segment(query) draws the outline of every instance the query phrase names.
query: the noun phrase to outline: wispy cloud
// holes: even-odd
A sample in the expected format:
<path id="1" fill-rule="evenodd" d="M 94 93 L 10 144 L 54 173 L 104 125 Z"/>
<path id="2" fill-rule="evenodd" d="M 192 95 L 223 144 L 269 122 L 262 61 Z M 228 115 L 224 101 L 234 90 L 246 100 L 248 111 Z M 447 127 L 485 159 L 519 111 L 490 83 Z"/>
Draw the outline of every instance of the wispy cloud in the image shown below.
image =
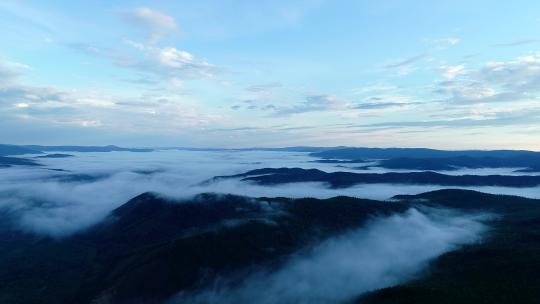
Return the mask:
<path id="1" fill-rule="evenodd" d="M 24 69 L 28 69 L 31 68 L 27 65 L 16 62 L 11 61 L 7 61 L 1 62 L 0 60 L 0 88 L 4 85 L 5 85 L 14 81 L 22 75 Z"/>
<path id="2" fill-rule="evenodd" d="M 425 54 L 419 54 L 414 56 L 400 60 L 391 62 L 384 65 L 383 66 L 384 68 L 389 69 L 393 69 L 400 68 L 411 65 L 427 57 L 427 55 Z"/>
<path id="3" fill-rule="evenodd" d="M 450 36 L 452 37 L 446 37 L 432 40 L 431 42 L 436 48 L 437 49 L 442 50 L 446 49 L 451 46 L 454 46 L 460 43 L 461 39 L 460 38 L 455 36 Z"/>
<path id="4" fill-rule="evenodd" d="M 450 80 L 438 82 L 435 92 L 441 94 L 449 96 L 445 101 L 458 104 L 467 104 L 493 102 L 514 102 L 526 100 L 534 101 L 540 98 L 540 54 L 535 54 L 519 57 L 513 60 L 488 62 L 478 69 L 474 70 L 466 70 L 461 66 L 449 67 L 443 70 L 443 77 Z"/>
<path id="5" fill-rule="evenodd" d="M 398 108 L 417 104 L 419 103 L 414 103 L 392 102 L 384 101 L 382 102 L 372 102 L 360 103 L 354 106 L 354 109 L 371 110 L 385 109 L 392 108 Z"/>
<path id="6" fill-rule="evenodd" d="M 278 82 L 273 82 L 269 83 L 254 85 L 246 87 L 246 91 L 258 93 L 259 92 L 263 92 L 277 88 L 283 87 L 283 84 Z"/>
<path id="7" fill-rule="evenodd" d="M 83 42 L 70 42 L 72 43 L 67 43 L 66 46 L 72 49 L 91 55 L 102 56 L 106 57 L 110 55 L 107 53 L 111 51 L 109 50 L 105 50 L 98 47 L 89 43 Z"/>
<path id="8" fill-rule="evenodd" d="M 509 47 L 526 45 L 536 43 L 538 42 L 538 39 L 521 39 L 519 40 L 515 40 L 510 42 L 494 44 L 493 46 L 500 47 Z"/>
<path id="9" fill-rule="evenodd" d="M 439 43 L 451 45 L 455 45 L 459 43 L 460 42 L 460 38 L 456 37 L 445 37 L 447 38 L 442 38 L 434 40 L 435 43 Z"/>
<path id="10" fill-rule="evenodd" d="M 76 42 L 68 43 L 67 46 L 71 48 L 87 54 L 100 57 L 110 61 L 120 67 L 133 69 L 156 78 L 154 79 L 144 78 L 145 84 L 154 83 L 160 79 L 165 85 L 182 86 L 185 79 L 210 79 L 223 70 L 222 68 L 196 56 L 190 52 L 173 46 L 163 46 L 161 42 L 167 35 L 178 33 L 178 26 L 174 18 L 164 13 L 148 7 L 140 7 L 134 9 L 123 11 L 122 16 L 129 22 L 145 32 L 148 37 L 145 41 L 139 43 L 140 39 L 123 39 L 123 46 L 102 47 L 86 42 Z"/>
<path id="11" fill-rule="evenodd" d="M 394 128 L 417 127 L 443 127 L 447 128 L 462 127 L 466 128 L 471 127 L 494 127 L 535 124 L 540 118 L 540 109 L 528 109 L 518 112 L 507 112 L 495 113 L 493 117 L 480 118 L 482 117 L 474 118 L 467 117 L 463 118 L 451 118 L 435 120 L 398 121 L 376 123 L 370 124 L 358 125 L 354 127 L 371 128 Z"/>
<path id="12" fill-rule="evenodd" d="M 304 100 L 295 104 L 291 106 L 285 107 L 279 107 L 274 111 L 274 115 L 285 115 L 298 114 L 302 113 L 311 112 L 331 110 L 336 110 L 345 106 L 345 101 L 341 99 L 334 95 L 329 95 L 323 94 L 321 95 L 312 95 L 306 96 Z"/>
<path id="13" fill-rule="evenodd" d="M 463 65 L 457 65 L 453 66 L 442 66 L 439 68 L 441 71 L 444 78 L 449 79 L 453 79 L 459 74 L 464 72 L 465 70 L 465 66 Z"/>
<path id="14" fill-rule="evenodd" d="M 193 106 L 188 106 L 183 96 L 158 94 L 154 95 L 142 94 L 134 96 L 116 95 L 93 90 L 64 90 L 51 87 L 38 87 L 20 84 L 16 81 L 17 73 L 5 73 L 7 79 L 0 84 L 0 119 L 15 118 L 24 120 L 30 125 L 41 123 L 68 127 L 72 126 L 90 128 L 102 127 L 113 128 L 117 130 L 158 130 L 162 132 L 174 132 L 179 128 L 204 126 L 221 119 L 219 115 L 214 115 L 207 113 L 202 113 Z M 2 70 L 0 65 L 0 77 Z"/>
<path id="15" fill-rule="evenodd" d="M 169 81 L 176 79 L 195 78 L 211 78 L 222 71 L 223 69 L 202 59 L 198 58 L 190 52 L 173 47 L 159 47 L 142 44 L 130 41 L 125 42 L 139 52 L 135 57 L 125 60 L 117 62 L 120 66 L 137 69 L 142 72 L 149 73 Z"/>
<path id="16" fill-rule="evenodd" d="M 141 7 L 126 11 L 123 12 L 124 18 L 131 23 L 143 30 L 148 36 L 148 44 L 155 44 L 165 36 L 170 33 L 174 32 L 178 30 L 177 24 L 174 18 L 162 12 L 146 7 Z"/>
<path id="17" fill-rule="evenodd" d="M 383 93 L 379 95 L 369 96 L 362 102 L 357 103 L 351 106 L 352 109 L 369 110 L 379 110 L 394 109 L 416 105 L 423 103 L 415 100 L 413 97 L 404 95 L 399 95 L 397 91 L 393 90 L 385 94 Z M 391 93 L 397 93 L 395 94 L 389 94 Z"/>

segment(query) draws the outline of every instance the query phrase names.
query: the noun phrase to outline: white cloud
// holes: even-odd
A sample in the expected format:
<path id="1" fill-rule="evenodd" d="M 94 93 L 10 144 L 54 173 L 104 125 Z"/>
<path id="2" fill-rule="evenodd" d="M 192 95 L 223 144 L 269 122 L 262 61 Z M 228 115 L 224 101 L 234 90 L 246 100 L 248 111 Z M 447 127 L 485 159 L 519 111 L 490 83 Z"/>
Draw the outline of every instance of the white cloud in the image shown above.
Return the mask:
<path id="1" fill-rule="evenodd" d="M 445 37 L 447 38 L 442 38 L 433 40 L 434 43 L 441 46 L 449 46 L 456 45 L 460 42 L 460 38 L 456 37 Z"/>
<path id="2" fill-rule="evenodd" d="M 150 51 L 155 54 L 160 64 L 165 68 L 169 69 L 174 73 L 181 72 L 185 72 L 185 76 L 192 77 L 196 77 L 211 78 L 219 71 L 218 67 L 207 62 L 196 58 L 191 53 L 171 47 L 167 47 L 161 49 L 157 48 Z"/>
<path id="3" fill-rule="evenodd" d="M 16 117 L 27 120 L 29 124 L 43 124 L 63 126 L 67 128 L 71 125 L 88 128 L 96 128 L 103 127 L 112 128 L 116 131 L 139 131 L 158 130 L 163 134 L 173 134 L 182 129 L 199 127 L 213 124 L 222 120 L 221 116 L 208 113 L 202 113 L 197 107 L 193 106 L 190 97 L 178 95 L 147 95 L 131 96 L 113 95 L 90 90 L 80 90 L 64 91 L 51 88 L 43 88 L 18 85 L 14 84 L 0 89 L 0 105 L 6 105 L 0 112 L 2 119 Z M 181 85 L 180 79 L 176 81 L 175 85 Z"/>
<path id="4" fill-rule="evenodd" d="M 20 102 L 22 103 L 16 103 L 14 106 L 17 108 L 25 108 L 29 107 L 29 104 L 27 103 Z"/>
<path id="5" fill-rule="evenodd" d="M 94 127 L 101 126 L 101 122 L 98 120 L 79 120 L 81 121 L 76 121 L 83 127 Z"/>
<path id="6" fill-rule="evenodd" d="M 121 66 L 137 69 L 144 72 L 153 74 L 168 81 L 175 86 L 186 78 L 212 78 L 220 69 L 216 66 L 198 58 L 188 51 L 177 48 L 173 46 L 158 46 L 157 43 L 166 35 L 172 33 L 177 32 L 177 24 L 173 17 L 147 7 L 141 7 L 124 13 L 127 19 L 148 32 L 149 38 L 146 42 L 142 43 L 135 41 L 126 39 L 124 42 L 140 53 L 133 54 L 125 54 L 118 58 L 112 58 Z"/>
<path id="7" fill-rule="evenodd" d="M 448 79 L 452 79 L 456 77 L 456 75 L 457 75 L 464 72 L 465 68 L 463 65 L 458 65 L 454 66 L 444 66 L 440 67 L 440 69 L 442 72 L 444 78 Z"/>
<path id="8" fill-rule="evenodd" d="M 166 35 L 177 30 L 177 25 L 174 18 L 166 14 L 147 7 L 139 7 L 126 12 L 124 15 L 132 23 L 146 31 L 149 36 L 148 43 L 153 44 L 157 43 L 160 40 Z"/>
<path id="9" fill-rule="evenodd" d="M 141 71 L 153 74 L 166 79 L 174 83 L 173 79 L 180 80 L 184 78 L 212 78 L 217 74 L 221 72 L 221 68 L 206 61 L 198 58 L 188 51 L 178 49 L 174 47 L 158 47 L 134 42 L 127 39 L 126 43 L 140 52 L 139 56 L 124 62 L 119 63 L 124 66 L 137 69 Z"/>
<path id="10" fill-rule="evenodd" d="M 522 56 L 513 60 L 505 61 L 495 61 L 486 63 L 481 68 L 474 70 L 470 69 L 466 70 L 461 65 L 442 68 L 442 76 L 448 80 L 439 83 L 435 92 L 450 96 L 447 100 L 453 103 L 464 104 L 491 102 L 504 102 L 535 101 L 540 98 L 540 53 L 530 55 Z"/>
<path id="11" fill-rule="evenodd" d="M 175 48 L 171 47 L 167 47 L 160 50 L 158 54 L 158 58 L 163 65 L 168 66 L 174 68 L 182 68 L 192 63 L 194 59 L 193 55 L 186 51 L 179 50 Z"/>
<path id="12" fill-rule="evenodd" d="M 273 109 L 276 115 L 286 115 L 320 111 L 329 111 L 342 109 L 346 107 L 347 103 L 343 100 L 334 95 L 322 94 L 320 95 L 310 95 L 306 96 L 304 100 L 292 106 L 286 107 L 277 107 Z"/>
<path id="13" fill-rule="evenodd" d="M 24 69 L 28 69 L 31 67 L 29 66 L 21 63 L 10 61 L 0 61 L 0 86 L 1 88 L 3 84 L 10 83 L 14 81 L 22 75 L 21 71 L 19 70 Z"/>

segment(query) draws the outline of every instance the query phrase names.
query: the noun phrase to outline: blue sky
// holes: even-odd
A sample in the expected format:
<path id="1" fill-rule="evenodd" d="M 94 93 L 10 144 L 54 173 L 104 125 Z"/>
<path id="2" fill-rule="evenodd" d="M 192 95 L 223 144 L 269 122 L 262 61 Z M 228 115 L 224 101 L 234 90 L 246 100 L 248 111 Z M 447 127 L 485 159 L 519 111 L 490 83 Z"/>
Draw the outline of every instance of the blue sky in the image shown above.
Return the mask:
<path id="1" fill-rule="evenodd" d="M 451 148 L 481 148 L 540 149 L 540 2 L 536 1 L 359 1 L 57 1 L 8 1 L 0 2 L 0 135 L 3 142 L 21 144 L 114 144 L 132 146 L 177 146 L 224 147 L 315 145 L 388 146 Z"/>

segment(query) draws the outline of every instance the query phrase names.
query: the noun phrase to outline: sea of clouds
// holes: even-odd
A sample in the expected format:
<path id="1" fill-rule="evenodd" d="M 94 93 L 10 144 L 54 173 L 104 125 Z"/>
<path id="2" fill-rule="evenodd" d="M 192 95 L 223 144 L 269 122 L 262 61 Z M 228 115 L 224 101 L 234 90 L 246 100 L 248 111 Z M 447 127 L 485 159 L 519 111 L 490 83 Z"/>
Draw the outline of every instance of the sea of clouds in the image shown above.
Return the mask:
<path id="1" fill-rule="evenodd" d="M 34 167 L 14 167 L 0 169 L 0 215 L 8 215 L 13 218 L 17 229 L 61 239 L 83 230 L 101 221 L 114 209 L 141 193 L 150 191 L 179 200 L 188 199 L 202 192 L 228 193 L 256 197 L 306 197 L 327 198 L 340 195 L 386 200 L 398 194 L 415 194 L 443 188 L 435 185 L 404 185 L 382 184 L 360 185 L 344 189 L 332 189 L 321 183 L 297 183 L 273 186 L 263 186 L 232 179 L 223 179 L 210 183 L 204 183 L 215 176 L 232 175 L 259 168 L 282 167 L 316 168 L 328 172 L 342 171 L 361 172 L 353 168 L 356 164 L 349 164 L 345 167 L 334 164 L 317 163 L 307 153 L 259 151 L 190 151 L 164 150 L 147 153 L 119 152 L 93 153 L 72 153 L 75 157 L 38 159 L 44 166 Z M 324 241 L 313 248 L 296 253 L 278 270 L 259 270 L 240 281 L 229 278 L 219 278 L 213 286 L 196 292 L 182 293 L 172 299 L 170 303 L 311 303 L 322 304 L 344 302 L 371 290 L 395 285 L 415 277 L 436 257 L 464 245 L 480 241 L 487 230 L 486 222 L 490 216 L 483 214 L 465 214 L 447 210 L 410 208 L 406 213 L 375 218 L 356 230 Z M 511 194 L 540 198 L 540 188 L 470 187 L 484 192 Z M 512 170 L 482 169 L 444 172 L 454 174 L 511 174 Z M 372 168 L 371 172 L 385 172 L 384 168 Z"/>
<path id="2" fill-rule="evenodd" d="M 0 169 L 0 211 L 4 211 L 17 218 L 18 228 L 28 231 L 58 237 L 67 236 L 90 226 L 105 218 L 110 211 L 143 192 L 152 191 L 174 198 L 187 199 L 201 192 L 229 193 L 257 197 L 261 196 L 272 197 L 281 196 L 297 198 L 306 197 L 326 198 L 341 195 L 386 200 L 397 194 L 415 194 L 443 188 L 436 185 L 405 185 L 383 184 L 360 185 L 344 189 L 331 189 L 320 183 L 299 183 L 271 186 L 256 185 L 232 179 L 221 180 L 214 183 L 201 183 L 215 176 L 238 174 L 249 170 L 268 167 L 287 167 L 316 168 L 328 172 L 340 171 L 365 172 L 333 164 L 316 163 L 307 153 L 295 152 L 248 151 L 190 151 L 164 150 L 147 153 L 121 152 L 89 153 L 72 153 L 75 157 L 65 158 L 48 158 L 38 159 L 44 165 L 40 167 L 13 167 Z M 540 188 L 476 187 L 468 188 L 490 193 L 510 194 L 536 198 L 540 198 Z M 476 171 L 466 170 L 467 173 L 495 173 L 493 169 L 481 169 Z M 497 172 L 503 174 L 510 173 L 511 169 L 502 169 Z M 452 170 L 453 175 L 461 172 Z"/>

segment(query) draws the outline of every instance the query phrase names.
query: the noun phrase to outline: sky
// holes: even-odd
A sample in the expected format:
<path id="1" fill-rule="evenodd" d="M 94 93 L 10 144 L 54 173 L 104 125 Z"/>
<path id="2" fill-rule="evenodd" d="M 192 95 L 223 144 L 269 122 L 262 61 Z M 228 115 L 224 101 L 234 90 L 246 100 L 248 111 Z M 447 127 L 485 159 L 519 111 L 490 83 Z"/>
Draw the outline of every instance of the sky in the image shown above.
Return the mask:
<path id="1" fill-rule="evenodd" d="M 323 0 L 223 1 L 7 1 L 0 2 L 0 136 L 2 143 L 58 145 L 62 144 L 93 145 L 215 147 L 338 146 L 417 147 L 540 150 L 540 1 L 461 1 L 394 0 L 368 1 Z"/>

